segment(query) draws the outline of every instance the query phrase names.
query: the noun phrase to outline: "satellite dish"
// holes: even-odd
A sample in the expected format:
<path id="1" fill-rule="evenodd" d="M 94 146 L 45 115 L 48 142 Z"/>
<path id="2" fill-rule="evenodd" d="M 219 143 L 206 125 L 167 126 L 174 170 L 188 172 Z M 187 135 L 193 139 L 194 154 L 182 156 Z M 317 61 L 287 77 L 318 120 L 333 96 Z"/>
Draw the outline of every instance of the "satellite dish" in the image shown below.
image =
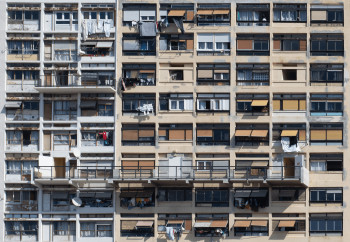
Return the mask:
<path id="1" fill-rule="evenodd" d="M 78 197 L 74 197 L 72 200 L 73 205 L 78 207 L 82 206 L 82 200 Z"/>
<path id="2" fill-rule="evenodd" d="M 79 158 L 81 154 L 80 150 L 76 148 L 74 148 L 73 151 L 73 155 L 77 158 Z"/>

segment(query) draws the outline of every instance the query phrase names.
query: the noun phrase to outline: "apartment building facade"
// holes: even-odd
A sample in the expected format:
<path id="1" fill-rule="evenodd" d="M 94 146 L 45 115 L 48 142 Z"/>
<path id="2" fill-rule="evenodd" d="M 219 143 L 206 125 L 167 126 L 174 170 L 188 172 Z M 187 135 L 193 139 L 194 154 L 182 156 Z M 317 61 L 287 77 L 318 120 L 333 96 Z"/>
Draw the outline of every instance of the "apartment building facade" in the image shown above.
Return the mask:
<path id="1" fill-rule="evenodd" d="M 282 241 L 347 241 L 350 235 L 346 229 L 349 225 L 347 161 L 348 155 L 348 77 L 349 17 L 345 14 L 350 8 L 349 1 L 234 0 L 226 1 L 145 1 L 39 0 L 35 1 L 7 0 L 1 3 L 1 71 L 3 78 L 0 102 L 3 127 L 0 136 L 2 163 L 1 237 L 3 241 L 177 241 L 231 241 L 241 239 L 253 241 L 277 240 Z"/>

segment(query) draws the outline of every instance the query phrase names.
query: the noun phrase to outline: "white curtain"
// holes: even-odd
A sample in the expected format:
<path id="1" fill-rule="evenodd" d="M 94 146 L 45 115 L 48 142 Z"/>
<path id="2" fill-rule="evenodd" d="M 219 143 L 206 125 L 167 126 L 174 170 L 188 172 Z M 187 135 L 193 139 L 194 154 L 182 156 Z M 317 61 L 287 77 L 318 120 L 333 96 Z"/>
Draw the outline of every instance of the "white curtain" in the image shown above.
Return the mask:
<path id="1" fill-rule="evenodd" d="M 21 162 L 19 161 L 8 161 L 7 164 L 7 168 L 8 174 L 21 174 Z"/>

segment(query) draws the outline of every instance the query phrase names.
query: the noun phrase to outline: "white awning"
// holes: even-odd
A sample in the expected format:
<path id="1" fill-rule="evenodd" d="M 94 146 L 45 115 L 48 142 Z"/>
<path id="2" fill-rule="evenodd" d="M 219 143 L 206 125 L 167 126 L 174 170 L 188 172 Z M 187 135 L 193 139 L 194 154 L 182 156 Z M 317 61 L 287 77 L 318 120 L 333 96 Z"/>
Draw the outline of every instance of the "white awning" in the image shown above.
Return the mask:
<path id="1" fill-rule="evenodd" d="M 6 108 L 20 108 L 22 103 L 23 102 L 6 102 L 5 105 Z"/>
<path id="2" fill-rule="evenodd" d="M 99 48 L 111 48 L 113 46 L 113 42 L 109 41 L 107 42 L 97 42 L 96 47 Z"/>
<path id="3" fill-rule="evenodd" d="M 98 43 L 96 42 L 82 42 L 81 45 L 92 45 L 94 46 Z"/>
<path id="4" fill-rule="evenodd" d="M 211 223 L 212 222 L 195 222 L 194 226 L 193 227 L 195 228 L 199 228 L 210 227 Z"/>

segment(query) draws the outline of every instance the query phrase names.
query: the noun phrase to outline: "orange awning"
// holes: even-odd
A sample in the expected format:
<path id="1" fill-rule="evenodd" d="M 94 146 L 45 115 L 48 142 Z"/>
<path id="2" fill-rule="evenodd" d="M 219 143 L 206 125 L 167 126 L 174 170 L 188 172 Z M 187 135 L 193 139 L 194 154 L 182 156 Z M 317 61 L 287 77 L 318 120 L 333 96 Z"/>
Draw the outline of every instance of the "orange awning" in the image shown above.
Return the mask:
<path id="1" fill-rule="evenodd" d="M 184 16 L 184 15 L 186 11 L 187 10 L 170 10 L 168 14 L 168 17 L 171 16 L 177 17 Z"/>
<path id="2" fill-rule="evenodd" d="M 197 14 L 200 15 L 209 15 L 213 14 L 213 10 L 197 10 Z"/>
<path id="3" fill-rule="evenodd" d="M 268 133 L 268 130 L 253 130 L 251 134 L 251 137 L 267 137 Z"/>
<path id="4" fill-rule="evenodd" d="M 245 228 L 250 227 L 251 221 L 247 220 L 249 221 L 235 221 L 234 226 L 235 227 L 243 227 Z"/>
<path id="5" fill-rule="evenodd" d="M 213 220 L 211 223 L 210 227 L 215 228 L 222 228 L 227 226 L 228 222 L 227 220 Z"/>
<path id="6" fill-rule="evenodd" d="M 267 106 L 268 102 L 268 100 L 253 100 L 251 104 L 251 106 L 258 106 L 263 107 Z"/>
<path id="7" fill-rule="evenodd" d="M 229 14 L 230 10 L 229 10 L 223 9 L 225 10 L 214 10 L 213 13 L 215 15 L 225 14 Z"/>
<path id="8" fill-rule="evenodd" d="M 281 134 L 282 137 L 293 137 L 297 136 L 298 132 L 298 130 L 283 130 Z"/>
<path id="9" fill-rule="evenodd" d="M 294 227 L 296 222 L 297 221 L 291 220 L 287 221 L 280 221 L 278 225 L 278 227 Z"/>
<path id="10" fill-rule="evenodd" d="M 263 221 L 257 220 L 251 222 L 251 226 L 259 226 L 263 227 L 267 226 L 268 222 L 269 221 L 261 220 Z"/>
<path id="11" fill-rule="evenodd" d="M 235 136 L 238 137 L 250 137 L 252 130 L 236 130 L 235 132 Z"/>

